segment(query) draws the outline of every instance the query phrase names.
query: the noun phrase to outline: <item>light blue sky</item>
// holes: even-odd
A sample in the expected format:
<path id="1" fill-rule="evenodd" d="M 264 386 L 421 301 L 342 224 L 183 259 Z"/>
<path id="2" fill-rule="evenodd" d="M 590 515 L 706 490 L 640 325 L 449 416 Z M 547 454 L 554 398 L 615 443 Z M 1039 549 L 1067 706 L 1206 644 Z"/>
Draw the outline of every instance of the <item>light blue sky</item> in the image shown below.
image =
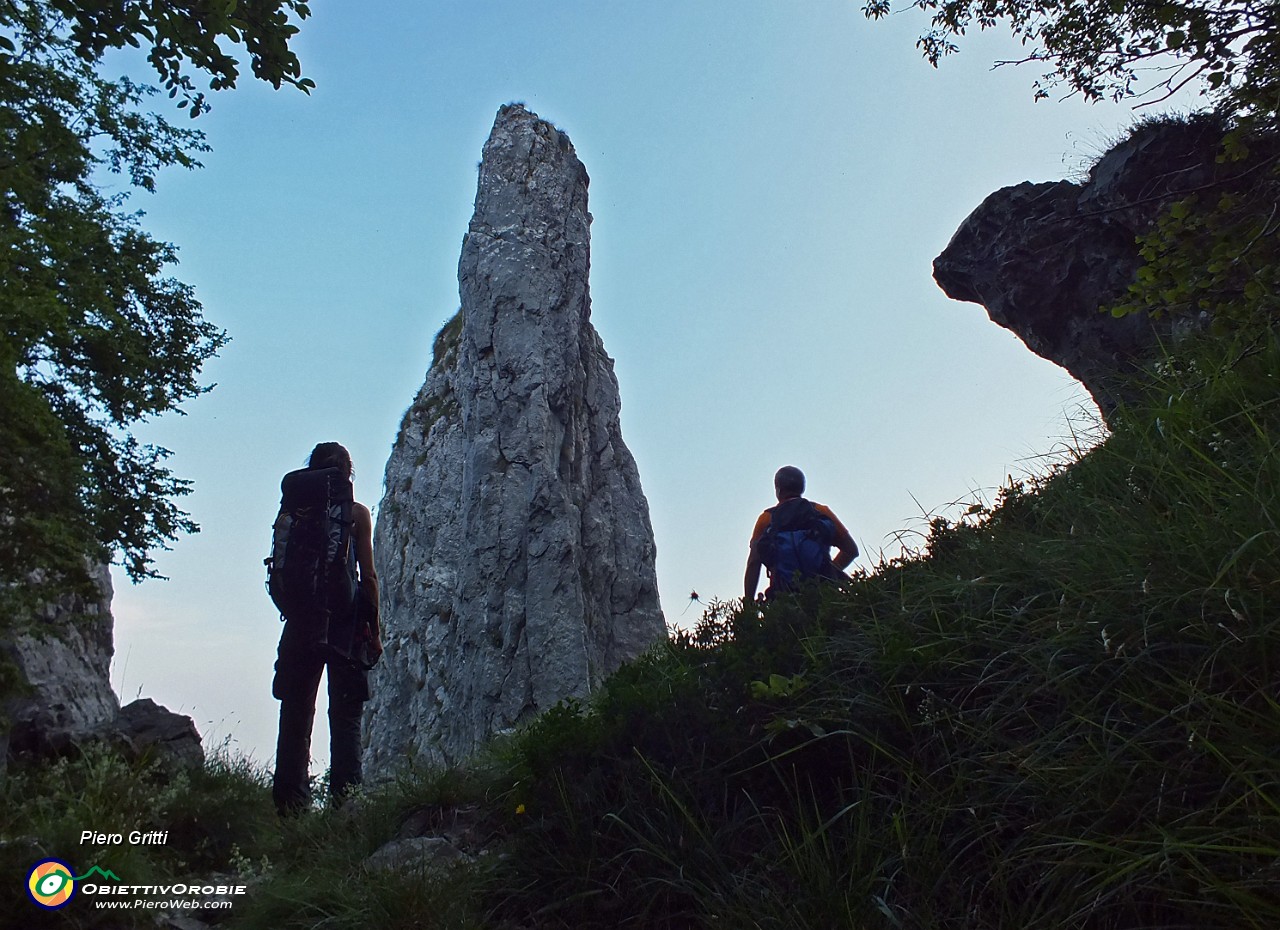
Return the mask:
<path id="1" fill-rule="evenodd" d="M 1127 107 L 1032 101 L 1033 69 L 990 67 L 1018 51 L 1001 36 L 975 36 L 936 72 L 913 47 L 924 20 L 912 12 L 875 25 L 862 19 L 857 0 L 606 3 L 571 0 L 467 2 L 317 3 L 296 44 L 307 75 L 318 83 L 311 97 L 244 83 L 199 120 L 214 148 L 201 172 L 162 175 L 158 194 L 134 196 L 151 232 L 181 246 L 180 278 L 196 286 L 208 316 L 235 340 L 206 371 L 217 390 L 140 433 L 174 451 L 173 468 L 196 484 L 185 504 L 204 529 L 156 559 L 169 581 L 132 586 L 117 572 L 115 685 L 125 702 L 143 694 L 194 717 L 209 746 L 230 735 L 233 748 L 266 764 L 273 754 L 276 706 L 268 690 L 279 623 L 263 588 L 263 566 L 282 473 L 299 466 L 315 441 L 340 440 L 354 453 L 358 498 L 376 506 L 395 429 L 425 375 L 433 335 L 458 307 L 456 266 L 475 192 L 476 164 L 498 106 L 517 99 L 568 133 L 591 177 L 593 319 L 617 365 L 625 439 L 637 460 L 657 535 L 659 584 L 668 622 L 693 623 L 700 609 L 687 596 L 739 597 L 747 537 L 757 513 L 771 502 L 771 473 L 788 462 L 807 471 L 811 498 L 829 504 L 851 528 L 869 569 L 901 529 L 921 528 L 923 514 L 1035 467 L 1033 458 L 1058 447 L 1085 396 L 1072 379 L 988 321 L 981 307 L 949 301 L 931 280 L 931 263 L 960 222 L 989 193 L 1009 184 L 1077 176 L 1134 117 Z M 314 741 L 318 766 L 328 758 L 323 724 Z"/>

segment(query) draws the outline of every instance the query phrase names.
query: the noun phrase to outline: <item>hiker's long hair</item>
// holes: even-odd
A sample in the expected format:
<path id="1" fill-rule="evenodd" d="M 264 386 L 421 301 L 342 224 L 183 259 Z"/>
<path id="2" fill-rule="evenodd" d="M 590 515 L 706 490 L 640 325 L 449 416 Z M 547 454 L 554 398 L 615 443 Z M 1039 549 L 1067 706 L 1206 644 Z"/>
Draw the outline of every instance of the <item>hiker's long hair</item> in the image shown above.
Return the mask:
<path id="1" fill-rule="evenodd" d="M 335 467 L 339 468 L 347 479 L 351 479 L 353 475 L 353 466 L 351 457 L 347 449 L 338 442 L 324 442 L 316 445 L 309 457 L 307 467 L 313 469 Z"/>

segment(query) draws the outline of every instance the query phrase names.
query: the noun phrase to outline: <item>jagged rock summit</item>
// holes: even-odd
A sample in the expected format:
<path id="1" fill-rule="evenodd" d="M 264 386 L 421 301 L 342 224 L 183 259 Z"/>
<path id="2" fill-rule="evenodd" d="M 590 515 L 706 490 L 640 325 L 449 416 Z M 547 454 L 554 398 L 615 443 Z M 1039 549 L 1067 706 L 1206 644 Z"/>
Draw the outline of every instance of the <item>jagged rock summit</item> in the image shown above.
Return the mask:
<path id="1" fill-rule="evenodd" d="M 385 655 L 374 673 L 364 729 L 366 767 L 375 777 L 412 755 L 436 764 L 461 764 L 492 738 L 568 697 L 585 697 L 610 673 L 666 635 L 656 587 L 654 537 L 636 466 L 621 437 L 619 392 L 612 364 L 590 319 L 588 177 L 567 136 L 518 104 L 501 108 L 483 153 L 474 213 L 458 267 L 462 309 L 437 335 L 426 381 L 405 417 L 387 466 L 374 540 L 382 591 Z"/>
<path id="2" fill-rule="evenodd" d="M 1175 326 L 1194 328 L 1205 320 L 1154 320 L 1142 313 L 1117 319 L 1102 310 L 1124 298 L 1142 260 L 1136 240 L 1168 204 L 1215 183 L 1222 174 L 1242 169 L 1217 162 L 1224 128 L 1212 118 L 1150 121 L 1113 147 L 1093 166 L 1085 182 L 1023 183 L 994 192 L 965 220 L 934 264 L 934 279 L 951 298 L 983 304 L 993 322 L 1013 331 L 1035 353 L 1064 367 L 1088 389 L 1105 417 L 1128 398 L 1129 375 L 1160 352 L 1160 344 L 1180 335 Z"/>

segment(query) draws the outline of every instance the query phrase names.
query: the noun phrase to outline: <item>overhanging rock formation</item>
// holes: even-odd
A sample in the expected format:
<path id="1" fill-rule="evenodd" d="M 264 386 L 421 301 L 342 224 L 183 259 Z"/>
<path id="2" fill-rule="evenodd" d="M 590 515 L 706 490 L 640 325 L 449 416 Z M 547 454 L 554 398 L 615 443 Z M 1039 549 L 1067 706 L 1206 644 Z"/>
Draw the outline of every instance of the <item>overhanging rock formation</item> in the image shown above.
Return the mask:
<path id="1" fill-rule="evenodd" d="M 961 225 L 944 251 L 934 261 L 934 278 L 951 298 L 983 304 L 993 322 L 1014 332 L 1035 353 L 1064 367 L 1088 389 L 1105 417 L 1128 397 L 1130 375 L 1160 351 L 1160 343 L 1178 335 L 1174 321 L 1137 314 L 1117 319 L 1103 310 L 1122 300 L 1142 261 L 1136 241 L 1169 203 L 1219 183 L 1221 175 L 1243 169 L 1218 164 L 1223 128 L 1215 120 L 1202 118 L 1186 122 L 1155 121 L 1137 130 L 1101 158 L 1082 185 L 1068 181 L 1018 184 L 992 193 Z M 1183 329 L 1203 325 L 1203 320 L 1181 320 Z"/>
<path id="2" fill-rule="evenodd" d="M 654 571 L 655 549 L 648 509 L 633 458 L 621 438 L 619 393 L 611 361 L 590 321 L 588 177 L 567 136 L 517 104 L 501 108 L 483 154 L 474 214 L 458 266 L 462 308 L 437 336 L 427 380 L 406 414 L 389 460 L 374 539 L 382 591 L 385 656 L 372 676 L 373 696 L 365 711 L 365 765 L 374 776 L 413 756 L 438 765 L 463 763 L 487 741 L 568 697 L 585 697 L 610 673 L 666 635 Z"/>

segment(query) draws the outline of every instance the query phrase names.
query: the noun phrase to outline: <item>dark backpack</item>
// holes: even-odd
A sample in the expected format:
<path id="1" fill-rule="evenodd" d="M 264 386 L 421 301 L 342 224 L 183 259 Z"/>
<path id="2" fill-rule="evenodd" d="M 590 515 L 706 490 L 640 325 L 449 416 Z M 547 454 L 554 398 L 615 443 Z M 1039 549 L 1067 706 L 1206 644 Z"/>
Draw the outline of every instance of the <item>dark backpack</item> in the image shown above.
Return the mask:
<path id="1" fill-rule="evenodd" d="M 830 559 L 830 549 L 836 534 L 834 522 L 821 514 L 810 501 L 801 498 L 793 498 L 772 508 L 770 522 L 756 542 L 756 554 L 769 571 L 770 585 L 767 592 L 769 596 L 794 589 L 802 580 L 818 578 L 834 579 L 840 575 Z"/>
<path id="2" fill-rule="evenodd" d="M 339 468 L 300 469 L 286 474 L 281 482 L 282 503 L 273 527 L 272 553 L 265 561 L 268 573 L 267 588 L 283 619 L 306 631 L 309 638 L 317 645 L 331 645 L 342 654 L 349 655 L 355 624 L 357 586 L 356 555 L 351 536 L 353 493 L 351 482 Z"/>

